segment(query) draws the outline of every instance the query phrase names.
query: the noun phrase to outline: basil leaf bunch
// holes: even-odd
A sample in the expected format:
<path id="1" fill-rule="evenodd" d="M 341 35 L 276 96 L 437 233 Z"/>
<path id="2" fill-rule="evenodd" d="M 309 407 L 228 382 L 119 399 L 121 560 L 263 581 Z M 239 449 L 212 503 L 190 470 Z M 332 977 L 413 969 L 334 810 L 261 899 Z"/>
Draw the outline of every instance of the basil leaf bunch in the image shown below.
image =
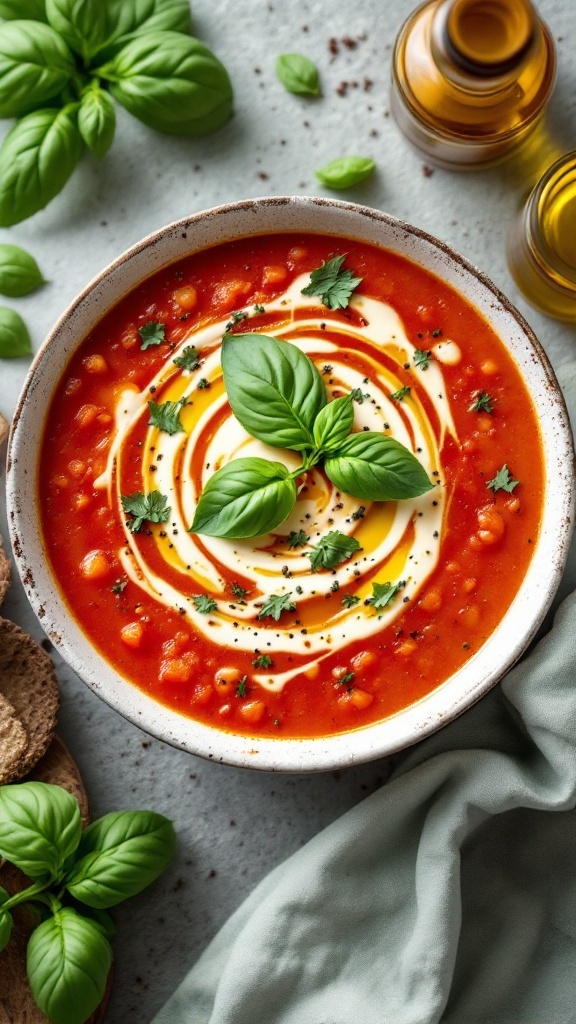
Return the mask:
<path id="1" fill-rule="evenodd" d="M 297 498 L 296 479 L 323 460 L 325 474 L 339 490 L 354 497 L 375 501 L 400 500 L 418 496 L 433 487 L 423 467 L 407 448 L 391 437 L 372 431 L 353 433 L 353 398 L 351 394 L 328 403 L 324 383 L 313 362 L 294 344 L 259 334 L 248 333 L 240 335 L 225 335 L 222 346 L 222 369 L 229 402 L 235 417 L 252 436 L 274 447 L 301 452 L 302 464 L 292 473 L 281 463 L 253 457 L 236 459 L 226 464 L 210 478 L 200 497 L 190 532 L 231 539 L 244 539 L 272 531 L 285 520 L 295 506 Z"/>
<path id="2" fill-rule="evenodd" d="M 66 184 L 86 146 L 100 160 L 113 141 L 116 123 L 113 97 L 136 117 L 154 129 L 171 134 L 197 136 L 211 133 L 225 124 L 232 114 L 232 88 L 226 69 L 208 48 L 191 36 L 189 0 L 0 0 L 0 68 L 0 117 L 19 118 L 0 148 L 0 226 L 11 226 L 44 208 Z"/>
<path id="3" fill-rule="evenodd" d="M 32 994 L 40 1010 L 55 1024 L 84 1024 L 103 998 L 113 953 L 108 938 L 115 930 L 107 909 L 143 890 L 163 872 L 172 858 L 176 839 L 171 821 L 151 811 L 111 812 L 82 830 L 78 801 L 63 788 L 38 781 L 0 787 L 0 855 L 27 874 L 33 884 L 12 896 L 0 887 L 0 951 L 11 939 L 13 907 L 30 902 L 43 905 L 43 919 L 32 932 L 27 949 L 27 971 Z"/>

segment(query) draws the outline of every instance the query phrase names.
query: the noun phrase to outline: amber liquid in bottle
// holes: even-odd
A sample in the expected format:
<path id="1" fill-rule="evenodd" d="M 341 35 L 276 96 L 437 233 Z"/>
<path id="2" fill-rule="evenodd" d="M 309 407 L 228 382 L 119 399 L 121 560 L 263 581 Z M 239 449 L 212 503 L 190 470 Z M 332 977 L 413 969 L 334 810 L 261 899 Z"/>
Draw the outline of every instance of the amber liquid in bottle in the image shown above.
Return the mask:
<path id="1" fill-rule="evenodd" d="M 472 168 L 497 162 L 510 154 L 538 123 L 552 91 L 556 70 L 555 48 L 550 32 L 537 14 L 530 0 L 428 0 L 404 22 L 396 41 L 392 69 L 392 110 L 400 127 L 411 142 L 435 163 L 452 168 Z"/>
<path id="2" fill-rule="evenodd" d="M 509 240 L 508 259 L 512 274 L 526 297 L 534 306 L 551 316 L 572 323 L 576 323 L 576 150 L 559 159 L 540 179 L 531 193 L 515 225 Z"/>

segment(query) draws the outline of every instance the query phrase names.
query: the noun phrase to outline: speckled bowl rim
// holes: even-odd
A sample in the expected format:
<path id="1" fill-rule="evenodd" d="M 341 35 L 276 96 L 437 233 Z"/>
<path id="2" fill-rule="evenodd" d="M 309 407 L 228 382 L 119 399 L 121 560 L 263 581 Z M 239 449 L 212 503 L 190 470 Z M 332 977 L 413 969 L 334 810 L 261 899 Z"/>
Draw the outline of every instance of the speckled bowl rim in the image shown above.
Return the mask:
<path id="1" fill-rule="evenodd" d="M 332 199 L 290 196 L 257 198 L 217 207 L 183 218 L 147 236 L 110 263 L 71 303 L 44 342 L 32 364 L 19 399 L 10 434 L 7 470 L 7 491 L 10 535 L 16 563 L 28 598 L 42 626 L 64 658 L 91 690 L 131 722 L 158 739 L 202 757 L 235 766 L 272 771 L 297 772 L 322 771 L 350 766 L 392 754 L 437 731 L 480 699 L 517 661 L 533 639 L 551 603 L 565 566 L 573 524 L 574 502 L 574 446 L 566 407 L 551 365 L 528 323 L 489 278 L 447 245 L 422 230 L 374 209 Z M 119 675 L 85 638 L 57 587 L 43 549 L 37 505 L 37 470 L 42 431 L 33 415 L 48 406 L 53 388 L 46 392 L 44 378 L 52 372 L 57 382 L 74 349 L 106 310 L 106 305 L 77 334 L 75 342 L 66 341 L 85 308 L 117 280 L 129 279 L 108 304 L 113 305 L 139 282 L 186 255 L 222 241 L 272 232 L 278 216 L 282 222 L 275 230 L 319 232 L 356 239 L 398 251 L 449 282 L 475 305 L 490 322 L 502 317 L 514 333 L 504 335 L 508 343 L 517 335 L 511 353 L 521 372 L 528 373 L 545 451 L 545 494 L 541 530 L 527 574 L 514 601 L 488 641 L 457 673 L 418 702 L 380 722 L 329 737 L 298 739 L 247 737 L 218 730 L 184 717 L 162 705 Z M 195 229 L 209 231 L 215 226 L 214 240 L 197 245 L 188 242 L 188 234 Z M 147 271 L 132 281 L 129 276 L 144 253 L 151 258 Z M 243 229 L 218 236 L 218 225 L 237 218 Z M 168 248 L 172 242 L 184 251 L 161 259 L 156 249 Z M 480 290 L 473 299 L 462 285 Z"/>

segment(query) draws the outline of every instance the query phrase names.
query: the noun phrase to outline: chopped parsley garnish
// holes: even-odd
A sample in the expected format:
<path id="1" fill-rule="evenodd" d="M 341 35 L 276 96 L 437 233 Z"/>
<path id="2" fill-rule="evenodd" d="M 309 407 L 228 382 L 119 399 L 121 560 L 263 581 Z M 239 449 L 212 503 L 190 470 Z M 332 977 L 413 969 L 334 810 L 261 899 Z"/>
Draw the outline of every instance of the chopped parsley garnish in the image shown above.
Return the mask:
<path id="1" fill-rule="evenodd" d="M 355 678 L 355 672 L 351 671 L 344 674 L 338 681 L 340 686 L 346 686 L 353 682 Z"/>
<path id="2" fill-rule="evenodd" d="M 342 597 L 341 602 L 344 607 L 349 608 L 353 607 L 360 602 L 360 598 L 358 596 L 351 594 L 346 594 Z"/>
<path id="3" fill-rule="evenodd" d="M 474 401 L 469 408 L 469 411 L 484 412 L 491 414 L 493 411 L 493 403 L 494 399 L 486 392 L 482 391 L 476 394 Z"/>
<path id="4" fill-rule="evenodd" d="M 333 366 L 330 364 L 324 364 L 323 366 L 322 373 L 326 375 L 329 374 L 333 371 Z"/>
<path id="5" fill-rule="evenodd" d="M 248 317 L 248 313 L 244 311 L 236 311 L 231 314 L 231 318 L 225 326 L 225 331 L 228 332 L 234 327 L 234 325 L 242 321 Z"/>
<path id="6" fill-rule="evenodd" d="M 291 531 L 287 538 L 287 541 L 289 549 L 293 549 L 298 547 L 302 547 L 309 543 L 309 536 L 304 531 L 300 530 L 301 531 Z"/>
<path id="7" fill-rule="evenodd" d="M 146 494 L 142 492 L 136 492 L 129 496 L 121 495 L 122 509 L 135 518 L 127 523 L 128 529 L 133 533 L 139 532 L 145 520 L 154 523 L 162 523 L 167 521 L 170 515 L 171 509 L 167 504 L 167 497 L 161 494 L 157 489 Z"/>
<path id="8" fill-rule="evenodd" d="M 210 387 L 210 384 L 206 378 L 201 378 L 198 383 L 197 387 L 199 388 L 197 389 L 206 389 Z"/>
<path id="9" fill-rule="evenodd" d="M 265 669 L 274 665 L 273 659 L 267 654 L 263 654 L 258 656 L 252 660 L 252 665 L 257 668 Z"/>
<path id="10" fill-rule="evenodd" d="M 372 597 L 368 598 L 365 603 L 372 606 L 380 612 L 393 600 L 396 595 L 405 585 L 405 581 L 402 580 L 395 584 L 389 582 L 383 583 L 376 582 L 372 584 L 373 593 Z"/>
<path id="11" fill-rule="evenodd" d="M 184 348 L 181 355 L 173 359 L 173 363 L 180 367 L 182 370 L 192 371 L 198 368 L 200 364 L 200 360 L 198 352 L 195 346 L 191 345 Z"/>
<path id="12" fill-rule="evenodd" d="M 410 394 L 411 390 L 410 386 L 403 386 L 395 392 L 390 395 L 391 400 L 401 401 Z"/>
<path id="13" fill-rule="evenodd" d="M 496 474 L 494 478 L 486 483 L 486 486 L 494 492 L 501 490 L 511 493 L 520 482 L 519 480 L 512 479 L 506 465 L 503 466 Z"/>
<path id="14" fill-rule="evenodd" d="M 303 295 L 317 295 L 321 297 L 322 302 L 328 309 L 335 310 L 347 307 L 352 294 L 364 278 L 355 277 L 350 269 L 342 269 L 346 255 L 332 257 L 310 273 L 310 284 L 301 290 Z"/>
<path id="15" fill-rule="evenodd" d="M 231 590 L 234 596 L 240 599 L 244 599 L 248 593 L 248 590 L 240 586 L 236 581 L 231 584 Z"/>
<path id="16" fill-rule="evenodd" d="M 259 620 L 270 616 L 278 622 L 283 611 L 296 611 L 296 605 L 291 599 L 291 591 L 286 594 L 280 595 L 271 595 L 264 603 L 258 615 Z"/>
<path id="17" fill-rule="evenodd" d="M 264 306 L 260 304 L 256 304 L 253 308 L 254 309 L 254 313 L 258 314 L 262 314 L 265 313 L 265 308 Z"/>
<path id="18" fill-rule="evenodd" d="M 312 552 L 307 553 L 311 563 L 311 571 L 315 572 L 322 568 L 329 569 L 347 560 L 356 552 L 362 548 L 359 543 L 354 537 L 350 537 L 335 529 L 321 539 Z"/>
<path id="19" fill-rule="evenodd" d="M 333 592 L 337 592 L 339 589 L 340 585 L 337 579 L 332 582 L 330 589 Z"/>
<path id="20" fill-rule="evenodd" d="M 241 698 L 244 698 L 247 694 L 247 682 L 248 678 L 245 674 L 240 680 L 237 687 L 236 691 L 236 695 Z"/>
<path id="21" fill-rule="evenodd" d="M 111 588 L 111 592 L 115 594 L 121 594 L 127 586 L 127 580 L 117 579 Z"/>
<path id="22" fill-rule="evenodd" d="M 359 404 L 363 404 L 365 398 L 369 398 L 370 396 L 362 392 L 360 388 L 355 388 L 350 393 L 353 400 Z"/>
<path id="23" fill-rule="evenodd" d="M 415 349 L 414 354 L 414 362 L 415 366 L 425 371 L 429 366 L 431 357 L 431 352 L 426 350 L 420 349 Z"/>
<path id="24" fill-rule="evenodd" d="M 165 339 L 165 335 L 166 327 L 164 323 L 154 321 L 150 321 L 138 329 L 138 333 L 141 339 L 141 349 L 144 350 L 151 346 L 155 346 L 161 344 Z"/>
<path id="25" fill-rule="evenodd" d="M 366 510 L 364 506 L 360 506 L 352 513 L 350 518 L 355 521 L 362 519 L 365 515 Z"/>
<path id="26" fill-rule="evenodd" d="M 208 614 L 216 610 L 217 606 L 216 602 L 212 597 L 205 594 L 192 595 L 192 600 L 197 611 L 202 614 Z"/>
<path id="27" fill-rule="evenodd" d="M 147 402 L 150 413 L 150 419 L 147 424 L 156 427 L 160 430 L 169 434 L 173 435 L 179 432 L 184 432 L 184 428 L 180 422 L 179 417 L 180 412 L 184 404 L 186 404 L 186 398 L 175 402 L 168 401 L 158 404 L 152 401 Z"/>
<path id="28" fill-rule="evenodd" d="M 435 329 L 431 333 L 434 338 L 438 337 L 442 335 L 442 330 L 439 328 Z"/>

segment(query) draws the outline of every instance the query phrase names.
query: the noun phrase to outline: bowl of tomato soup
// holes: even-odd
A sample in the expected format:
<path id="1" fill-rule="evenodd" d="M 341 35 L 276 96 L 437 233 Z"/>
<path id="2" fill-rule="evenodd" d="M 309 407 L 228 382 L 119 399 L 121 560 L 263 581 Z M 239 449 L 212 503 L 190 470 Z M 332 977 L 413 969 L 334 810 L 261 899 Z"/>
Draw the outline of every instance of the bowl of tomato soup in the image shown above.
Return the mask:
<path id="1" fill-rule="evenodd" d="M 526 322 L 489 280 L 444 244 L 415 228 L 372 209 L 316 198 L 267 198 L 221 207 L 183 219 L 144 239 L 104 270 L 70 306 L 40 349 L 27 378 L 13 425 L 7 478 L 13 550 L 28 597 L 46 633 L 82 679 L 113 708 L 154 736 L 199 755 L 239 766 L 286 771 L 325 770 L 388 755 L 435 731 L 477 701 L 524 652 L 549 606 L 564 567 L 573 513 L 573 447 L 564 401 L 546 357 Z"/>

